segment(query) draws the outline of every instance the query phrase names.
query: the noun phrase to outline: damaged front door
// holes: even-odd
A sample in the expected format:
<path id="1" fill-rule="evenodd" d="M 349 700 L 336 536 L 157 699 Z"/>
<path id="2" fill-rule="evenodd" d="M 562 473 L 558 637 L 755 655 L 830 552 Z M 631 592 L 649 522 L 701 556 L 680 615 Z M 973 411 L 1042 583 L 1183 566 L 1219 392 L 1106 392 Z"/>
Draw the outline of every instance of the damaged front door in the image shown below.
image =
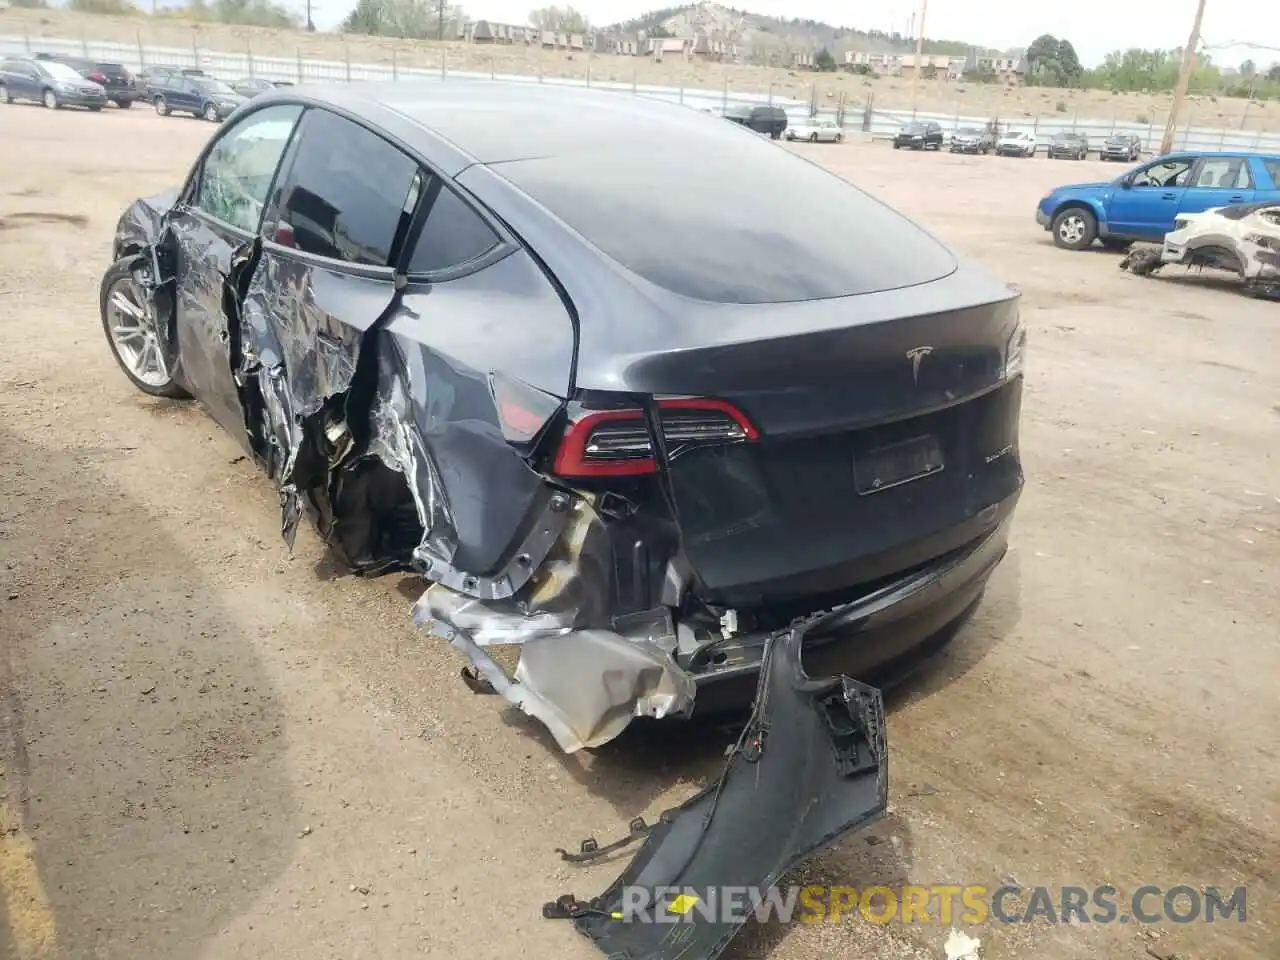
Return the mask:
<path id="1" fill-rule="evenodd" d="M 229 326 L 226 282 L 236 250 L 251 244 L 257 234 L 268 192 L 302 108 L 298 105 L 279 105 L 254 112 L 223 133 L 209 149 L 199 171 L 187 191 L 185 198 L 170 214 L 167 222 L 173 238 L 176 300 L 175 315 L 183 378 L 188 389 L 230 433 L 244 443 L 244 422 L 232 368 L 233 331 Z"/>

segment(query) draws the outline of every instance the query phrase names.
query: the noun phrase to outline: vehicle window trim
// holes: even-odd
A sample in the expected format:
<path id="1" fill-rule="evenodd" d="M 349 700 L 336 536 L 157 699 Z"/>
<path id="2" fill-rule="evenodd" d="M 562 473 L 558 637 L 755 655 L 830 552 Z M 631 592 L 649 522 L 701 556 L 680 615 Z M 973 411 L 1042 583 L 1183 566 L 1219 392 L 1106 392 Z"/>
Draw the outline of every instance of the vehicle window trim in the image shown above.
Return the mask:
<path id="1" fill-rule="evenodd" d="M 263 221 L 268 211 L 270 199 L 278 180 L 285 160 L 289 155 L 302 121 L 308 110 L 307 105 L 287 102 L 267 104 L 252 110 L 239 119 L 234 126 L 221 132 L 206 144 L 189 174 L 179 198 L 181 203 L 186 209 L 201 214 L 202 218 L 250 238 L 262 235 Z M 278 106 L 299 106 L 300 111 L 289 134 L 268 187 L 267 201 L 264 205 L 254 231 L 246 231 L 240 227 L 222 220 L 197 205 L 199 190 L 208 156 L 221 140 L 238 129 L 254 115 L 263 110 Z"/>
<path id="2" fill-rule="evenodd" d="M 1194 163 L 1190 178 L 1191 182 L 1188 188 L 1195 189 L 1228 190 L 1251 190 L 1256 189 L 1251 167 L 1247 157 L 1227 156 L 1215 156 L 1199 156 Z M 1210 186 L 1197 184 L 1204 167 L 1211 161 L 1216 159 L 1229 160 L 1240 160 L 1249 177 L 1249 185 L 1245 187 L 1233 186 L 1228 187 L 1219 185 Z"/>
<path id="3" fill-rule="evenodd" d="M 431 191 L 430 184 L 419 196 L 403 238 L 393 237 L 393 248 L 388 254 L 395 254 L 395 262 L 385 266 L 360 264 L 310 253 L 282 245 L 266 237 L 264 228 L 267 216 L 275 212 L 274 194 L 286 171 L 291 175 L 298 156 L 299 132 L 306 114 L 322 111 L 356 124 L 383 141 L 409 159 L 421 174 L 435 176 L 416 154 L 375 127 L 360 121 L 345 112 L 322 105 L 290 100 L 285 102 L 304 106 L 292 133 L 269 189 L 268 199 L 258 226 L 258 233 L 264 245 L 275 251 L 297 254 L 299 259 L 310 264 L 324 266 L 328 269 L 373 278 L 398 275 L 405 251 L 411 248 L 410 239 L 413 235 L 413 226 L 425 199 Z M 400 238 L 400 249 L 395 249 L 395 240 Z M 367 271 L 379 271 L 376 276 Z M 350 272 L 344 268 L 356 268 Z"/>
<path id="4" fill-rule="evenodd" d="M 285 101 L 305 105 L 306 112 L 322 110 L 355 124 L 387 143 L 412 160 L 429 182 L 418 199 L 395 263 L 387 268 L 414 284 L 444 282 L 466 276 L 492 265 L 523 246 L 504 223 L 456 182 L 425 161 L 417 152 L 384 130 L 344 109 L 328 104 L 298 100 Z M 470 207 L 495 234 L 499 241 L 490 251 L 474 259 L 446 270 L 407 273 L 407 265 L 439 190 L 437 184 L 447 185 Z M 297 155 L 298 132 L 304 119 L 301 115 L 283 157 L 286 162 L 279 167 L 271 188 L 273 194 L 286 169 L 290 175 Z M 301 252 L 275 243 L 263 236 L 263 243 L 274 249 L 301 254 L 311 262 L 332 266 L 368 268 L 344 261 Z M 264 217 L 273 212 L 272 203 L 264 206 Z M 259 236 L 264 224 L 259 223 Z"/>
<path id="5" fill-rule="evenodd" d="M 510 232 L 500 227 L 497 219 L 457 183 L 425 165 L 420 165 L 423 172 L 430 179 L 409 226 L 396 268 L 412 284 L 427 284 L 455 280 L 482 270 L 511 254 L 519 247 Z M 408 266 L 437 199 L 444 189 L 449 189 L 492 230 L 497 240 L 494 246 L 479 256 L 444 269 L 431 271 L 409 271 Z"/>

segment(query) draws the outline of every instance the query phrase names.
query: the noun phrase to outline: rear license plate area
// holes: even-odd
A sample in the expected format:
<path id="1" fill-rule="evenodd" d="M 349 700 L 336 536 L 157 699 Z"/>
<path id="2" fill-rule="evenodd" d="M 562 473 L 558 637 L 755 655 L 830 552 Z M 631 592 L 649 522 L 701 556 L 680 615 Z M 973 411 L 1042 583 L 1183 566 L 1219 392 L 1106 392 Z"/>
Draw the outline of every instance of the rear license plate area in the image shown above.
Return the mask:
<path id="1" fill-rule="evenodd" d="M 859 495 L 870 495 L 941 472 L 945 468 L 941 446 L 935 436 L 927 435 L 856 453 L 853 458 L 854 487 Z"/>

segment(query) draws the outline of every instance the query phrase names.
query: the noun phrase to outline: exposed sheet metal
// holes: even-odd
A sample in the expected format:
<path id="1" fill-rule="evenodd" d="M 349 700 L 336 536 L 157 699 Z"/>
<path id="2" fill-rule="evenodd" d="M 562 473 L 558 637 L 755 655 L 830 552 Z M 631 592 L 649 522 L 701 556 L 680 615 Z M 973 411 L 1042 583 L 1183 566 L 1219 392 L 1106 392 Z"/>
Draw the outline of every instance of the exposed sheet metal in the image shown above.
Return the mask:
<path id="1" fill-rule="evenodd" d="M 1141 276 L 1153 276 L 1168 265 L 1217 269 L 1238 275 L 1244 282 L 1246 292 L 1266 297 L 1280 298 L 1280 203 L 1270 201 L 1217 208 L 1194 214 L 1180 214 L 1173 230 L 1166 234 L 1160 245 L 1143 244 L 1134 246 L 1120 264 L 1120 268 Z"/>
<path id="2" fill-rule="evenodd" d="M 888 765 L 883 700 L 879 691 L 845 677 L 813 681 L 804 674 L 800 656 L 805 637 L 818 617 L 769 636 L 752 716 L 717 781 L 678 808 L 664 813 L 630 864 L 602 895 L 586 903 L 568 895 L 544 907 L 545 917 L 568 919 L 607 956 L 632 960 L 715 960 L 747 919 L 747 910 L 728 910 L 715 896 L 726 888 L 766 890 L 811 854 L 881 817 L 887 808 Z"/>
<path id="3" fill-rule="evenodd" d="M 632 636 L 610 628 L 606 558 L 600 555 L 599 519 L 589 503 L 580 499 L 565 511 L 568 525 L 550 554 L 516 597 L 488 600 L 462 595 L 438 582 L 426 591 L 415 607 L 415 622 L 448 640 L 466 656 L 486 686 L 544 724 L 565 752 L 598 746 L 614 738 L 637 716 L 662 717 L 677 715 L 690 709 L 695 695 L 695 679 L 674 662 L 675 635 L 644 630 Z M 493 645 L 520 645 L 520 660 L 511 677 L 483 649 Z"/>

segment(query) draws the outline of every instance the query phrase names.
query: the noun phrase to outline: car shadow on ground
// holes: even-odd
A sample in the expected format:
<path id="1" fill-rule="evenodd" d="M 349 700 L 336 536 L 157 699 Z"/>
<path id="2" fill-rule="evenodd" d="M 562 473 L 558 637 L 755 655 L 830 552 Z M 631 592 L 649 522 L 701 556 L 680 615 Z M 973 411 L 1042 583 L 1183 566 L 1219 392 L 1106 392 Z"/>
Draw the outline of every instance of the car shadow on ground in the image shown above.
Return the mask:
<path id="1" fill-rule="evenodd" d="M 113 480 L 103 465 L 129 457 L 128 451 L 98 447 L 54 449 L 0 431 L 0 462 L 8 465 L 0 493 L 0 532 L 6 560 L 0 578 L 5 641 L 0 664 L 0 957 L 195 957 L 205 941 L 246 910 L 290 863 L 295 838 L 286 820 L 295 805 L 286 763 L 283 708 L 246 629 L 202 579 L 194 551 Z"/>

